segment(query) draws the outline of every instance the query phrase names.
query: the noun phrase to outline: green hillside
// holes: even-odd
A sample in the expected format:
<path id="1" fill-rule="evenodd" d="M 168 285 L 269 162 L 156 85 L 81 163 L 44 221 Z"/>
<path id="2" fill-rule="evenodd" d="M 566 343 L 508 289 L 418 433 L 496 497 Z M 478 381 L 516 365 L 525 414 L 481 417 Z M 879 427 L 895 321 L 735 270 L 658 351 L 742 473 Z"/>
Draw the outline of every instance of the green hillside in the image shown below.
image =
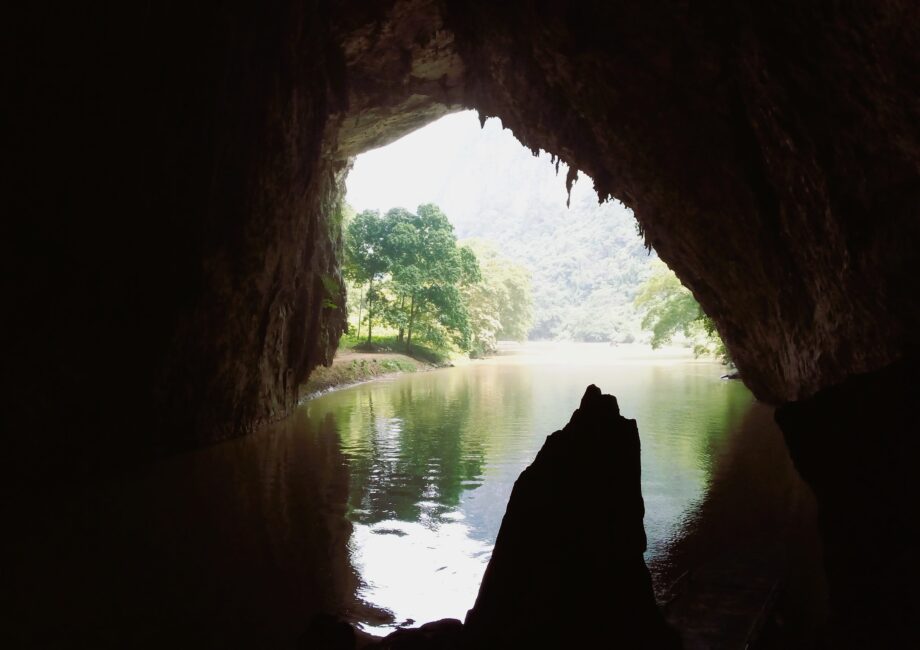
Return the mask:
<path id="1" fill-rule="evenodd" d="M 599 205 L 588 178 L 582 177 L 575 185 L 567 208 L 564 183 L 566 168 L 561 165 L 558 175 L 547 154 L 535 157 L 494 121 L 490 121 L 469 146 L 454 154 L 451 174 L 435 196 L 462 239 L 474 237 L 492 240 L 503 255 L 527 267 L 532 273 L 534 312 L 532 339 L 567 339 L 587 341 L 627 341 L 640 335 L 640 318 L 633 305 L 638 286 L 648 277 L 654 253 L 650 255 L 637 231 L 632 212 L 616 201 Z M 459 177 L 464 183 L 451 182 Z"/>
<path id="2" fill-rule="evenodd" d="M 654 253 L 650 255 L 637 232 L 632 212 L 616 201 L 599 205 L 590 179 L 584 177 L 575 183 L 568 208 L 564 164 L 557 171 L 548 154 L 533 155 L 493 118 L 481 129 L 475 111 L 451 115 L 399 141 L 359 158 L 349 180 L 349 198 L 358 210 L 403 207 L 411 211 L 424 202 L 438 205 L 454 226 L 458 239 L 491 239 L 500 255 L 526 267 L 532 275 L 534 324 L 529 337 L 536 339 L 565 339 L 585 341 L 647 339 L 640 329 L 641 318 L 632 304 L 639 285 L 648 277 Z"/>

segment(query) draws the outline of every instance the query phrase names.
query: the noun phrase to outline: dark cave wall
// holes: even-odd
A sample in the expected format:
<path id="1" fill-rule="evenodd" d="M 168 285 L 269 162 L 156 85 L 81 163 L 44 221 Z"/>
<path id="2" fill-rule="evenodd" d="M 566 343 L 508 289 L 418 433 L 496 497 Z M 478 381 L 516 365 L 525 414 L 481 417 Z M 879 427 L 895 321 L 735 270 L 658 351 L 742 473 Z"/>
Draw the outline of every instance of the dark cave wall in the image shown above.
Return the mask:
<path id="1" fill-rule="evenodd" d="M 877 371 L 852 377 L 809 398 L 776 409 L 776 420 L 784 434 L 786 446 L 798 472 L 813 490 L 818 506 L 818 523 L 823 544 L 823 564 L 827 580 L 831 614 L 829 648 L 879 648 L 918 647 L 920 636 L 916 623 L 920 614 L 920 595 L 915 587 L 920 579 L 920 558 L 916 557 L 920 539 L 920 525 L 915 513 L 920 494 L 915 477 L 916 460 L 920 452 L 915 404 L 920 400 L 920 362 L 906 360 Z"/>
<path id="2" fill-rule="evenodd" d="M 805 397 L 854 373 L 882 367 L 903 355 L 919 317 L 915 275 L 920 191 L 920 99 L 920 12 L 906 2 L 854 3 L 554 3 L 448 2 L 448 24 L 457 32 L 460 51 L 469 69 L 469 103 L 502 119 L 526 145 L 554 152 L 593 177 L 600 196 L 613 195 L 632 207 L 648 241 L 688 285 L 717 324 L 748 386 L 762 399 L 775 403 Z"/>
<path id="3" fill-rule="evenodd" d="M 6 260 L 14 274 L 5 274 L 13 306 L 9 311 L 5 384 L 9 475 L 81 471 L 242 433 L 293 408 L 297 383 L 332 353 L 344 323 L 334 215 L 342 176 L 329 162 L 328 115 L 341 97 L 342 59 L 331 43 L 321 2 L 255 4 L 233 2 L 109 8 L 105 12 L 85 8 L 17 15 L 11 96 L 16 129 L 12 136 L 15 193 L 8 208 L 19 230 Z"/>
<path id="4" fill-rule="evenodd" d="M 48 463 L 73 470 L 241 434 L 292 409 L 297 384 L 330 355 L 343 325 L 335 208 L 350 156 L 387 142 L 451 110 L 470 106 L 500 117 L 527 146 L 553 152 L 594 178 L 600 195 L 614 195 L 632 207 L 647 237 L 714 317 L 750 387 L 764 400 L 780 402 L 807 396 L 856 372 L 878 369 L 904 355 L 918 320 L 916 266 L 920 157 L 918 12 L 908 2 L 802 5 L 798 3 L 478 2 L 445 1 L 249 3 L 161 4 L 147 8 L 35 10 L 17 18 L 10 46 L 14 169 L 6 223 L 9 351 L 5 371 L 10 466 L 29 473 Z"/>

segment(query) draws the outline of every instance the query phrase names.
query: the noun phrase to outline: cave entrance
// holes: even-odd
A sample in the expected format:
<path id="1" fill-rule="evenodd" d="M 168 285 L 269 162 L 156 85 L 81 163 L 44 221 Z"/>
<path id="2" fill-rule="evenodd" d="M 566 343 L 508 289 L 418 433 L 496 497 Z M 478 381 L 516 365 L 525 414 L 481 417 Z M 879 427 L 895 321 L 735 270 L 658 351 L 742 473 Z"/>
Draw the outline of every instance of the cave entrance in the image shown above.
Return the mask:
<path id="1" fill-rule="evenodd" d="M 477 297 L 471 335 L 464 350 L 482 354 L 494 352 L 498 340 L 563 340 L 628 344 L 643 338 L 641 315 L 633 303 L 643 283 L 650 277 L 656 257 L 639 236 L 631 211 L 617 201 L 598 203 L 588 178 L 573 183 L 567 167 L 547 154 L 533 155 L 493 118 L 480 125 L 475 111 L 452 114 L 392 144 L 359 156 L 348 178 L 346 200 L 351 214 L 376 210 L 384 221 L 390 209 L 415 212 L 420 205 L 435 205 L 446 218 L 460 244 L 476 252 L 486 285 Z M 373 253 L 371 242 L 357 242 L 368 249 L 346 259 L 346 271 L 351 271 L 350 329 L 356 332 L 368 324 L 367 294 L 381 289 L 371 286 L 369 268 L 389 255 L 393 266 L 419 266 L 415 257 L 446 256 L 420 241 L 417 249 Z M 383 298 L 377 326 L 404 328 L 409 317 L 391 309 L 399 297 L 392 291 Z M 393 287 L 407 282 L 387 269 L 378 275 Z M 364 227 L 357 239 L 368 239 L 373 225 Z M 429 327 L 436 343 L 447 338 Z M 416 221 L 417 227 L 407 235 L 416 238 L 422 221 Z M 404 222 L 393 227 L 407 236 Z M 453 338 L 463 347 L 455 330 Z"/>
<path id="2" fill-rule="evenodd" d="M 687 569 L 711 566 L 707 588 L 717 590 L 718 555 L 733 556 L 733 570 L 756 586 L 753 601 L 769 592 L 778 569 L 774 557 L 787 538 L 774 532 L 801 515 L 801 491 L 767 407 L 759 405 L 741 383 L 723 380 L 727 368 L 705 349 L 700 307 L 646 246 L 628 209 L 616 201 L 599 204 L 588 177 L 567 188 L 568 170 L 546 154 L 534 155 L 494 118 L 481 125 L 474 111 L 451 114 L 391 144 L 358 156 L 348 178 L 344 219 L 349 326 L 332 368 L 313 373 L 311 392 L 341 380 L 385 378 L 309 400 L 309 419 L 316 430 L 333 421 L 350 469 L 348 504 L 353 564 L 361 578 L 358 599 L 367 605 L 354 621 L 375 634 L 446 617 L 462 618 L 474 599 L 515 480 L 536 454 L 548 433 L 563 426 L 588 383 L 618 396 L 624 416 L 637 419 L 643 443 L 642 460 L 649 562 L 661 601 L 669 600 Z M 481 271 L 475 282 L 439 267 L 466 245 L 472 250 Z M 454 315 L 443 315 L 438 300 L 447 289 L 466 311 L 465 333 Z M 416 312 L 410 341 L 412 291 L 432 295 L 427 312 Z M 530 310 L 514 304 L 515 292 L 530 292 Z M 433 248 L 424 248 L 434 230 L 443 235 Z M 603 512 L 606 495 L 587 495 Z M 649 294 L 644 311 L 635 305 L 642 293 Z M 749 617 L 763 602 L 741 608 Z M 438 284 L 446 272 L 457 286 Z M 746 522 L 740 535 L 732 523 Z M 426 284 L 423 273 L 438 276 Z"/>

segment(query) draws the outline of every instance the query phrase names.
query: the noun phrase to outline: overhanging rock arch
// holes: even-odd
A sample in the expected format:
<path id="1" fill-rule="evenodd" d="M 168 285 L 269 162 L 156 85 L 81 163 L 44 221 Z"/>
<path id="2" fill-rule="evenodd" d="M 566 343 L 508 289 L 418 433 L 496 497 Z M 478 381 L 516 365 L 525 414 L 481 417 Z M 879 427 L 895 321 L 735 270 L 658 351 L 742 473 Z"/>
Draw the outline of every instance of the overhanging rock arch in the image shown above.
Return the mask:
<path id="1" fill-rule="evenodd" d="M 239 435 L 293 410 L 298 383 L 333 352 L 344 316 L 330 305 L 340 293 L 336 208 L 349 158 L 461 105 L 499 116 L 526 146 L 548 150 L 594 178 L 600 196 L 614 195 L 632 207 L 650 243 L 686 282 L 720 329 L 749 386 L 763 399 L 777 404 L 818 394 L 810 416 L 791 419 L 819 426 L 826 411 L 841 407 L 830 436 L 857 441 L 831 460 L 840 471 L 811 473 L 819 483 L 860 463 L 861 435 L 886 458 L 913 457 L 891 431 L 910 434 L 917 373 L 879 371 L 914 354 L 910 341 L 920 322 L 917 252 L 920 248 L 920 45 L 920 15 L 911 4 L 893 0 L 828 6 L 791 0 L 681 3 L 446 0 L 281 0 L 271 4 L 234 0 L 93 10 L 26 8 L 12 36 L 9 155 L 15 160 L 5 226 L 20 225 L 9 251 L 5 425 L 8 444 L 1 474 L 10 485 L 28 485 L 150 458 L 154 454 Z M 898 494 L 879 539 L 900 537 L 903 550 L 916 540 L 916 528 L 896 513 L 912 512 L 914 490 L 885 483 L 884 463 L 867 474 L 875 494 Z M 877 386 L 865 378 L 821 401 L 828 388 L 856 374 L 877 372 Z M 857 408 L 894 413 L 881 425 L 846 415 Z M 871 540 L 845 558 L 872 552 Z M 871 514 L 871 499 L 850 511 Z"/>
<path id="2" fill-rule="evenodd" d="M 907 33 L 890 22 L 896 9 L 883 4 L 867 14 L 837 15 L 833 28 L 819 11 L 746 8 L 653 9 L 628 3 L 541 3 L 538 11 L 503 3 L 398 2 L 376 23 L 344 36 L 348 108 L 340 124 L 339 151 L 351 156 L 461 105 L 501 117 L 527 147 L 549 150 L 594 178 L 599 197 L 617 196 L 633 209 L 647 239 L 684 280 L 717 323 L 749 386 L 759 398 L 775 403 L 803 398 L 852 374 L 883 367 L 905 353 L 907 324 L 918 322 L 917 306 L 906 291 L 914 255 L 901 237 L 915 234 L 917 153 L 915 128 L 897 122 L 917 111 L 914 88 L 896 85 L 895 79 L 910 77 L 911 55 L 897 48 Z M 883 62 L 891 72 L 881 79 L 872 71 Z"/>
<path id="3" fill-rule="evenodd" d="M 8 365 L 24 397 L 10 404 L 10 421 L 31 428 L 35 413 L 66 412 L 75 430 L 94 430 L 92 438 L 49 433 L 20 442 L 53 464 L 89 466 L 239 435 L 294 408 L 297 384 L 332 353 L 344 318 L 323 301 L 339 291 L 336 208 L 349 158 L 462 106 L 500 117 L 525 146 L 553 153 L 594 178 L 599 197 L 616 196 L 632 208 L 648 240 L 681 277 L 716 322 L 750 388 L 762 399 L 775 403 L 802 398 L 854 374 L 883 367 L 905 355 L 918 322 L 916 259 L 920 126 L 917 90 L 919 17 L 897 1 L 834 10 L 833 15 L 799 3 L 671 4 L 588 2 L 499 3 L 429 0 L 281 2 L 257 9 L 243 1 L 174 12 L 169 6 L 123 14 L 35 15 L 23 22 L 16 48 L 30 64 L 12 107 L 18 124 L 10 147 L 20 162 L 12 210 L 30 232 L 11 258 L 28 282 L 12 287 L 10 340 L 17 341 Z M 126 437 L 116 423 L 140 409 L 151 414 Z M 53 150 L 60 178 L 48 192 L 48 152 Z"/>

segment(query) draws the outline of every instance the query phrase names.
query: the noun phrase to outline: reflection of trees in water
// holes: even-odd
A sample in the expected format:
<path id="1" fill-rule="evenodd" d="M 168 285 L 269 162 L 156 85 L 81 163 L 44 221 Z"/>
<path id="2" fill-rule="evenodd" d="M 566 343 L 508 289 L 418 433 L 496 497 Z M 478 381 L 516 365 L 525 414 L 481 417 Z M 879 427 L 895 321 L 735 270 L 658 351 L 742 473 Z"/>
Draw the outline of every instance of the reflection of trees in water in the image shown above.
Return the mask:
<path id="1" fill-rule="evenodd" d="M 348 400 L 337 399 L 328 407 L 334 410 L 348 460 L 351 486 L 349 500 L 353 521 L 370 524 L 390 519 L 406 521 L 437 521 L 445 514 L 457 508 L 464 492 L 480 483 L 492 441 L 499 440 L 510 412 L 520 418 L 530 410 L 528 381 L 518 375 L 498 378 L 496 369 L 484 367 L 481 372 L 443 373 L 414 377 L 393 383 L 370 385 L 347 393 Z"/>
<path id="2" fill-rule="evenodd" d="M 306 423 L 299 412 L 292 417 L 249 436 L 177 455 L 99 483 L 59 494 L 46 510 L 35 513 L 37 526 L 18 528 L 18 536 L 7 536 L 15 562 L 5 568 L 4 587 L 31 596 L 3 610 L 29 634 L 36 633 L 36 647 L 70 647 L 80 638 L 83 646 L 172 647 L 179 638 L 183 647 L 292 647 L 315 612 L 341 612 L 351 607 L 358 582 L 346 548 L 352 527 L 345 517 L 349 480 L 339 438 L 333 422 Z"/>
<path id="3" fill-rule="evenodd" d="M 826 612 L 826 598 L 817 533 L 814 499 L 792 464 L 782 437 L 772 418 L 772 408 L 753 402 L 711 452 L 712 464 L 704 497 L 691 513 L 681 534 L 670 543 L 667 551 L 650 566 L 658 582 L 655 589 L 664 600 L 680 593 L 673 616 L 686 616 L 696 636 L 708 644 L 714 631 L 706 625 L 718 617 L 724 639 L 740 624 L 744 634 L 775 584 L 781 586 L 771 615 L 784 622 L 770 631 L 774 638 L 771 647 L 813 647 Z M 693 574 L 671 591 L 672 583 L 688 569 Z M 707 613 L 694 608 L 694 599 L 706 602 Z M 724 588 L 728 575 L 731 589 Z"/>
<path id="4" fill-rule="evenodd" d="M 250 497 L 248 512 L 265 528 L 266 539 L 262 543 L 276 570 L 285 576 L 284 581 L 309 594 L 317 611 L 340 612 L 352 608 L 359 580 L 351 561 L 347 545 L 353 528 L 346 515 L 349 486 L 348 466 L 343 454 L 334 415 L 330 413 L 317 422 L 309 420 L 303 410 L 298 410 L 292 417 L 273 426 L 269 435 L 251 437 L 237 442 L 241 450 L 236 462 L 236 484 L 244 477 L 239 473 L 244 461 L 258 465 L 247 471 L 252 477 L 242 482 L 261 491 L 259 504 Z M 248 531 L 257 531 L 262 527 L 249 523 Z"/>
<path id="5" fill-rule="evenodd" d="M 708 485 L 712 477 L 713 467 L 723 453 L 728 440 L 738 428 L 752 401 L 750 393 L 739 383 L 723 383 L 714 387 L 711 381 L 688 381 L 676 374 L 668 367 L 652 368 L 652 385 L 656 387 L 656 392 L 666 391 L 668 399 L 664 409 L 658 395 L 650 394 L 643 397 L 654 404 L 654 425 L 657 434 L 666 433 L 668 444 L 649 451 L 655 455 L 653 465 L 665 469 L 672 477 L 676 471 L 695 475 L 700 486 Z M 638 423 L 641 437 L 651 423 L 640 419 Z"/>
<path id="6" fill-rule="evenodd" d="M 657 565 L 663 588 L 686 570 L 720 562 L 727 556 L 748 555 L 752 557 L 778 553 L 783 556 L 791 539 L 801 546 L 813 546 L 814 529 L 812 497 L 791 463 L 781 434 L 773 421 L 771 408 L 754 402 L 744 410 L 740 418 L 730 418 L 734 425 L 726 429 L 726 436 L 705 441 L 713 464 L 708 469 L 707 488 L 703 498 L 688 518 L 688 525 L 669 546 L 665 556 Z"/>

